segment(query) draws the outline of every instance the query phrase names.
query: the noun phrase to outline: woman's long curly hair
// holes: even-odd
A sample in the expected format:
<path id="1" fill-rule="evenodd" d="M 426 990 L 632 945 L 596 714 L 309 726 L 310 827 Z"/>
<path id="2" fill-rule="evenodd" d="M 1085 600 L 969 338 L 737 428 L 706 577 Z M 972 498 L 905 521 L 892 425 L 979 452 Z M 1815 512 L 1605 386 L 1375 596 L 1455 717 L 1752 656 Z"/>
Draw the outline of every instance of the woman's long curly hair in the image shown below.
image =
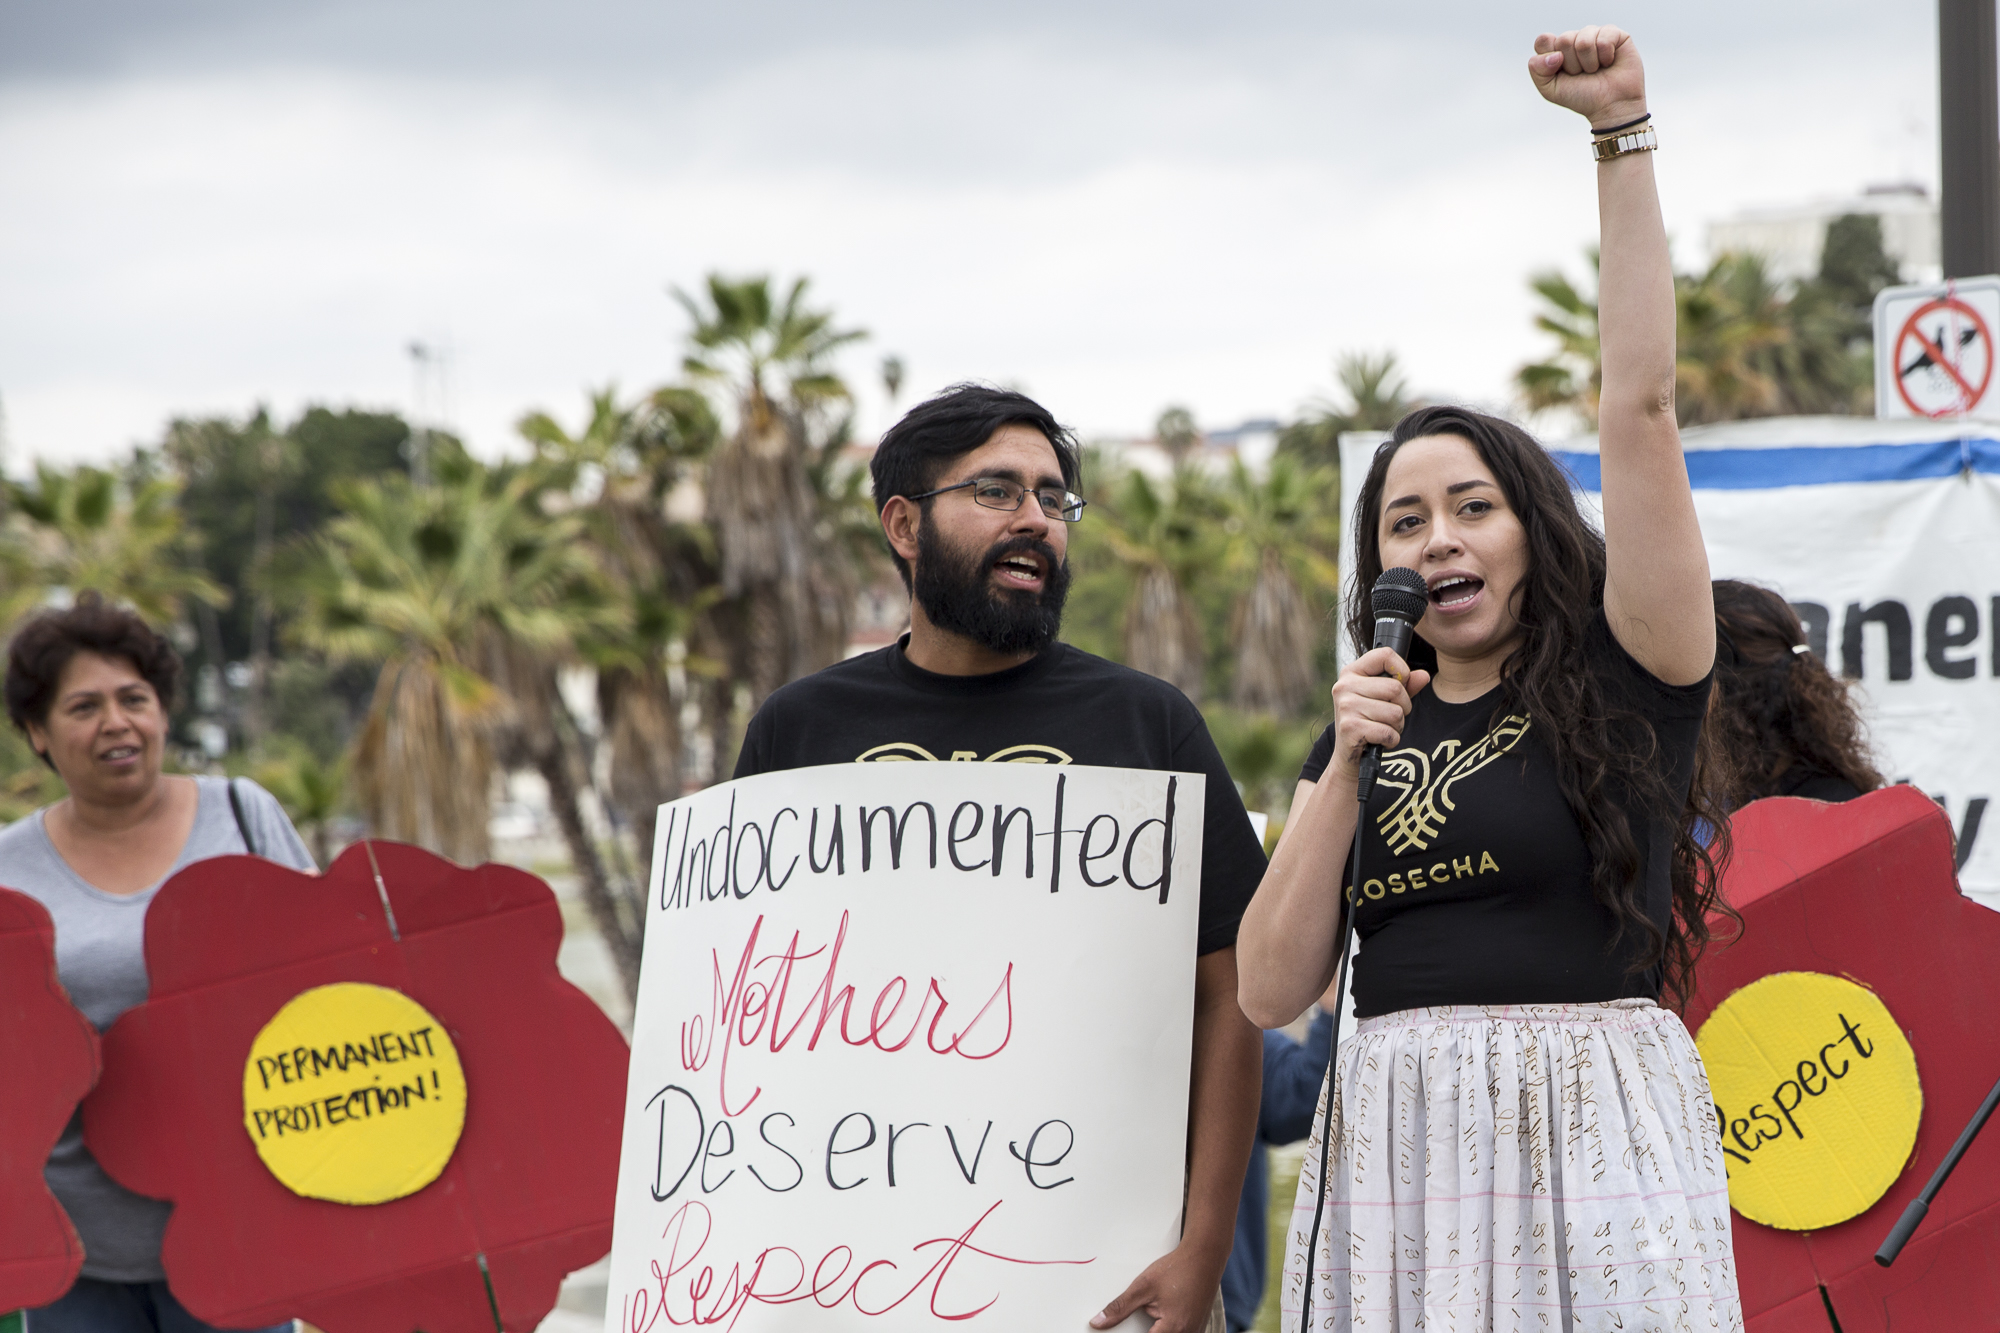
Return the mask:
<path id="1" fill-rule="evenodd" d="M 1797 650 L 1806 644 L 1806 633 L 1793 609 L 1778 593 L 1738 580 L 1715 580 L 1713 590 L 1718 627 L 1718 658 L 1708 728 L 1728 762 L 1718 781 L 1720 799 L 1730 810 L 1780 791 L 1803 771 L 1842 778 L 1864 793 L 1885 783 L 1869 751 L 1865 728 L 1847 684 L 1831 674 L 1817 657 Z"/>
<path id="2" fill-rule="evenodd" d="M 1704 726 L 1689 790 L 1675 790 L 1660 765 L 1658 736 L 1645 717 L 1609 702 L 1595 673 L 1583 669 L 1586 633 L 1603 602 L 1606 570 L 1605 541 L 1584 519 L 1566 476 L 1552 457 L 1518 426 L 1469 409 L 1445 406 L 1420 409 L 1404 417 L 1374 455 L 1353 515 L 1358 564 L 1346 607 L 1348 633 L 1357 653 L 1369 650 L 1373 629 L 1370 591 L 1382 568 L 1378 537 L 1387 468 L 1402 444 L 1422 436 L 1452 435 L 1467 439 L 1491 471 L 1522 527 L 1527 548 L 1526 572 L 1514 596 L 1514 613 L 1523 633 L 1500 670 L 1507 709 L 1531 717 L 1554 761 L 1558 782 L 1591 856 L 1593 893 L 1617 922 L 1611 949 L 1627 952 L 1631 973 L 1659 968 L 1663 997 L 1678 1005 L 1693 992 L 1695 964 L 1711 938 L 1710 912 L 1729 914 L 1718 893 L 1720 869 L 1728 854 L 1728 820 L 1713 791 L 1714 749 Z M 1635 818 L 1672 833 L 1672 910 L 1665 930 L 1647 911 Z M 1435 671 L 1436 652 L 1418 635 L 1410 655 L 1412 665 Z"/>

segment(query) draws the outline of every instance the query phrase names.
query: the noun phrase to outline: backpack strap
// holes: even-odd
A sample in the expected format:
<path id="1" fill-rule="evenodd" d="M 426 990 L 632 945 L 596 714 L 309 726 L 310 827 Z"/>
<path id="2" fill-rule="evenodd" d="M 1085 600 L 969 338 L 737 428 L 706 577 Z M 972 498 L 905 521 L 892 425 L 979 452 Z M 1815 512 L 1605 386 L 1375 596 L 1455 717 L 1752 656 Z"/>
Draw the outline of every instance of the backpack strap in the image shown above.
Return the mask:
<path id="1" fill-rule="evenodd" d="M 228 795 L 233 815 L 246 851 L 253 855 L 261 855 L 251 831 L 235 780 L 231 778 L 226 783 Z"/>

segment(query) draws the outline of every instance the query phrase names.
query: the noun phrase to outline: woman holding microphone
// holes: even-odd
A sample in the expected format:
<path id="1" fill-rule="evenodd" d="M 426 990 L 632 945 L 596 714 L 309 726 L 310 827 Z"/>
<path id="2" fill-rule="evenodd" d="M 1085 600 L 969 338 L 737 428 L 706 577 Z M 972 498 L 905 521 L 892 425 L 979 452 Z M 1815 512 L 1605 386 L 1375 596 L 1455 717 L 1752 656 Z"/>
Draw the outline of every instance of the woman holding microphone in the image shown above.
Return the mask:
<path id="1" fill-rule="evenodd" d="M 1716 641 L 1709 573 L 1675 425 L 1675 292 L 1650 157 L 1654 142 L 1639 51 L 1622 30 L 1603 26 L 1538 38 L 1528 70 L 1543 97 L 1588 119 L 1600 200 L 1602 538 L 1583 519 L 1563 472 L 1518 426 L 1462 408 L 1428 408 L 1407 416 L 1373 458 L 1353 518 L 1359 560 L 1347 617 L 1359 656 L 1333 685 L 1334 719 L 1307 762 L 1284 835 L 1240 930 L 1240 1003 L 1254 1023 L 1277 1027 L 1299 1014 L 1334 976 L 1350 847 L 1361 838 L 1361 883 L 1346 888 L 1361 946 L 1351 972 L 1359 1033 L 1341 1051 L 1307 1151 L 1282 1298 L 1292 1324 L 1309 1299 L 1312 1328 L 1370 1330 L 1740 1329 L 1726 1183 L 1707 1082 L 1691 1038 L 1668 1004 L 1687 993 L 1715 899 L 1716 863 L 1697 830 L 1724 824 L 1698 771 Z M 1414 569 L 1429 592 L 1409 661 L 1370 646 L 1369 589 L 1386 566 Z M 1382 746 L 1381 780 L 1360 819 L 1356 795 L 1362 750 Z"/>

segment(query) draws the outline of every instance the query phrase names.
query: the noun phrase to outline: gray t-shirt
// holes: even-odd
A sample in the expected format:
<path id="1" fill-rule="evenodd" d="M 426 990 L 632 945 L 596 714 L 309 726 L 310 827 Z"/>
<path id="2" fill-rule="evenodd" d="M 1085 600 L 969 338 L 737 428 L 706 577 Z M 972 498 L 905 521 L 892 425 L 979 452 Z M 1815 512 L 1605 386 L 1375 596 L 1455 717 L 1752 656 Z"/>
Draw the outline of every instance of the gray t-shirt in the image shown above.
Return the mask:
<path id="1" fill-rule="evenodd" d="M 61 857 L 44 828 L 44 810 L 0 830 L 0 884 L 36 898 L 53 916 L 58 974 L 73 1003 L 101 1031 L 148 996 L 148 983 L 143 954 L 144 918 L 160 884 L 127 895 L 109 894 L 86 883 Z M 51 1189 L 68 1213 L 84 1245 L 83 1276 L 105 1281 L 140 1282 L 164 1280 L 159 1251 L 171 1204 L 131 1193 L 107 1177 L 83 1144 L 80 1113 L 71 1120 L 52 1153 L 44 1173 Z M 222 777 L 197 777 L 199 803 L 189 836 L 167 877 L 199 859 L 247 851 Z M 236 790 L 257 854 L 296 869 L 314 870 L 313 859 L 275 797 L 249 779 L 236 779 Z"/>

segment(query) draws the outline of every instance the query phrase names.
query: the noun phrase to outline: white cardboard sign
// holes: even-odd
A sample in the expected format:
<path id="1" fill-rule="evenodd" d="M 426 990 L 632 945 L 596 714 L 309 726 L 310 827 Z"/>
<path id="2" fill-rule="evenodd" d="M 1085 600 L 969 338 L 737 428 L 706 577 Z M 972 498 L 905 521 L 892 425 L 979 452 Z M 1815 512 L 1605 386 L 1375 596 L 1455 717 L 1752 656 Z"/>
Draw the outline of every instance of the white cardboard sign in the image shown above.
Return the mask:
<path id="1" fill-rule="evenodd" d="M 1072 766 L 899 763 L 831 766 L 768 774 L 711 788 L 660 809 L 631 1062 L 607 1307 L 607 1333 L 659 1333 L 692 1326 L 737 1330 L 1076 1329 L 1177 1241 L 1183 1182 L 1204 801 L 1203 776 Z"/>

